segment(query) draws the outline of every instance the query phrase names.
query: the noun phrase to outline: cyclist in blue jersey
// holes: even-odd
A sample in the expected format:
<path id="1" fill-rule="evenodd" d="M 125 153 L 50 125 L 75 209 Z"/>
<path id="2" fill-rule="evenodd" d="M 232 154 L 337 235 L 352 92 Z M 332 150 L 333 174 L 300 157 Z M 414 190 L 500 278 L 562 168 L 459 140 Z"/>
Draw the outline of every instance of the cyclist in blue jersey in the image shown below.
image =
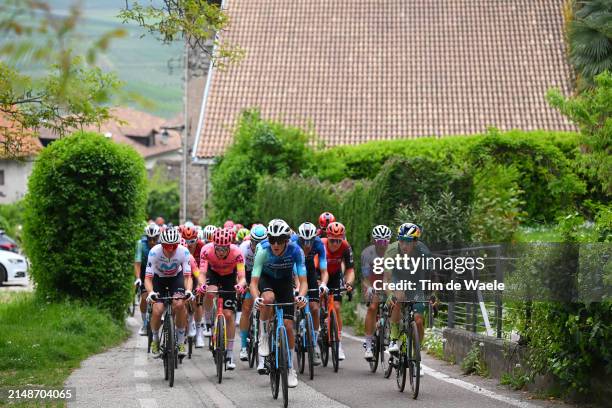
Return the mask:
<path id="1" fill-rule="evenodd" d="M 251 276 L 250 292 L 254 299 L 254 307 L 260 311 L 259 361 L 258 370 L 259 374 L 265 374 L 264 359 L 270 353 L 268 341 L 268 330 L 273 313 L 273 308 L 264 306 L 273 303 L 297 303 L 298 308 L 303 308 L 306 304 L 305 296 L 308 289 L 307 276 L 302 249 L 295 242 L 289 242 L 290 234 L 290 227 L 284 220 L 273 220 L 268 226 L 268 240 L 258 244 Z M 294 306 L 283 306 L 284 323 L 287 333 L 289 345 L 289 361 L 292 361 L 292 351 L 295 346 L 295 340 L 293 328 Z M 292 367 L 288 374 L 288 387 L 296 387 L 298 382 L 296 370 Z M 294 267 L 300 283 L 298 296 L 294 297 L 293 292 L 293 279 Z"/>
<path id="2" fill-rule="evenodd" d="M 137 243 L 134 264 L 134 271 L 136 279 L 134 283 L 135 286 L 140 286 L 140 302 L 139 306 L 141 313 L 143 324 L 139 331 L 139 335 L 143 336 L 147 336 L 147 330 L 144 323 L 146 319 L 146 302 L 147 292 L 144 285 L 146 268 L 149 252 L 158 242 L 161 231 L 158 225 L 153 222 L 145 227 L 145 234 Z"/>
<path id="3" fill-rule="evenodd" d="M 308 291 L 309 306 L 313 320 L 315 334 L 318 333 L 320 324 L 319 307 L 319 293 L 326 293 L 328 290 L 327 286 L 328 278 L 326 252 L 322 241 L 317 235 L 317 229 L 315 225 L 309 222 L 305 222 L 300 225 L 298 229 L 298 234 L 291 237 L 292 242 L 297 243 L 304 252 L 308 286 L 311 290 L 318 287 L 319 291 Z M 314 359 L 314 365 L 321 365 L 320 351 L 318 342 L 315 342 Z M 321 274 L 319 286 L 317 272 L 315 265 L 315 257 L 318 257 L 319 270 Z"/>

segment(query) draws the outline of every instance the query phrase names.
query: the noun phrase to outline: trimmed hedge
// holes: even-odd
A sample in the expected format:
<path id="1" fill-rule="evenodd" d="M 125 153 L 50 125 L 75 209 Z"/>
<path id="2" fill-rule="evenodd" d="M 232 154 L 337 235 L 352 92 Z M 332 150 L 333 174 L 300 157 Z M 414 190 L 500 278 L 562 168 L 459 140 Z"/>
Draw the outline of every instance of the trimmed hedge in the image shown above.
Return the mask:
<path id="1" fill-rule="evenodd" d="M 109 310 L 115 318 L 122 319 L 132 294 L 133 254 L 133 244 L 140 235 L 146 200 L 146 172 L 143 159 L 133 148 L 115 143 L 98 134 L 81 132 L 59 140 L 43 150 L 37 159 L 29 183 L 25 204 L 24 244 L 32 263 L 31 273 L 37 286 L 38 293 L 54 300 L 66 297 L 82 300 Z"/>

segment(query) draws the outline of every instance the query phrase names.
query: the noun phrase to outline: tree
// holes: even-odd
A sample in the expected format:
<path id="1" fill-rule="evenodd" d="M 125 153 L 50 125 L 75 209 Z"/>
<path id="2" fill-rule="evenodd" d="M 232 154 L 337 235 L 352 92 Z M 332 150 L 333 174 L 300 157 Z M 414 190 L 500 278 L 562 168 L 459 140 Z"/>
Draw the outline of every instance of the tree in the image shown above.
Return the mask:
<path id="1" fill-rule="evenodd" d="M 0 148 L 5 157 L 16 157 L 23 137 L 36 136 L 39 128 L 47 128 L 61 136 L 90 124 L 100 123 L 110 118 L 109 104 L 122 85 L 113 74 L 104 73 L 93 66 L 98 52 L 106 49 L 111 40 L 125 35 L 125 30 L 111 30 L 92 42 L 88 42 L 76 34 L 75 29 L 81 22 L 80 8 L 73 6 L 67 16 L 57 16 L 45 0 L 5 0 L 0 5 L 0 33 L 7 39 L 0 49 L 0 56 L 7 57 L 0 64 L 0 114 L 16 126 L 0 127 Z M 38 79 L 18 73 L 18 63 L 25 64 L 40 64 L 51 67 L 49 73 Z M 74 49 L 81 49 L 84 55 L 78 55 Z"/>
<path id="2" fill-rule="evenodd" d="M 609 70 L 595 77 L 595 87 L 571 98 L 566 98 L 557 90 L 550 90 L 547 96 L 549 102 L 578 126 L 580 130 L 585 155 L 583 156 L 585 169 L 591 178 L 598 181 L 601 192 L 608 197 L 612 194 L 612 74 Z"/>
<path id="3" fill-rule="evenodd" d="M 229 17 L 221 8 L 221 1 L 183 0 L 162 0 L 159 6 L 152 3 L 145 6 L 136 0 L 131 3 L 127 0 L 119 15 L 125 23 L 134 22 L 146 29 L 153 34 L 157 34 L 164 43 L 169 43 L 180 38 L 184 39 L 191 48 L 208 54 L 218 67 L 223 67 L 242 58 L 245 52 L 238 47 L 226 41 L 220 41 L 216 35 L 229 25 Z M 211 39 L 216 48 L 214 55 Z"/>
<path id="4" fill-rule="evenodd" d="M 568 28 L 568 34 L 570 61 L 574 66 L 579 76 L 578 84 L 580 89 L 593 86 L 595 76 L 607 70 L 612 70 L 612 0 L 588 0 L 586 1 L 572 1 L 570 7 L 573 12 Z"/>

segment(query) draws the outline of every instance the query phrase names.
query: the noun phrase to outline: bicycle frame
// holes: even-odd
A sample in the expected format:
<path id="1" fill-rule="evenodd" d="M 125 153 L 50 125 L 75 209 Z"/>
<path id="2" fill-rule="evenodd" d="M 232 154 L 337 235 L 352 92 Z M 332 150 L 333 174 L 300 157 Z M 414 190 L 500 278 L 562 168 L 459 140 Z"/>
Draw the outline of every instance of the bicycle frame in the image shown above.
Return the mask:
<path id="1" fill-rule="evenodd" d="M 288 336 L 286 332 L 286 328 L 284 324 L 284 316 L 282 306 L 293 305 L 293 303 L 274 303 L 267 306 L 274 306 L 275 310 L 275 320 L 276 324 L 274 336 L 272 344 L 273 344 L 275 351 L 275 366 L 278 370 L 279 366 L 278 360 L 279 350 L 276 346 L 276 341 L 279 337 L 279 333 L 281 330 L 285 332 L 285 347 L 289 352 Z M 288 359 L 288 368 L 292 368 L 292 359 Z"/>

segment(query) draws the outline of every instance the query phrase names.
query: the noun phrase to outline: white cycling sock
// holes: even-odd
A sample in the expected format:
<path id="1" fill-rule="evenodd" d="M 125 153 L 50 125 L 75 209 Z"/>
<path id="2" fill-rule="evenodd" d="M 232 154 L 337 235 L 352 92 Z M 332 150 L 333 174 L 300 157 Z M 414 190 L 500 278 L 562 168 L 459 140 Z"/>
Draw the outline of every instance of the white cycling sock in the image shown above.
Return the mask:
<path id="1" fill-rule="evenodd" d="M 152 340 L 156 342 L 159 342 L 159 332 L 154 330 L 152 334 Z"/>
<path id="2" fill-rule="evenodd" d="M 372 347 L 372 341 L 373 337 L 372 335 L 368 335 L 365 340 L 366 348 L 369 349 Z"/>
<path id="3" fill-rule="evenodd" d="M 143 324 L 143 326 L 146 319 L 146 312 L 142 313 L 144 312 L 141 312 L 141 316 Z"/>
<path id="4" fill-rule="evenodd" d="M 177 329 L 177 340 L 179 344 L 181 344 L 185 342 L 185 328 L 181 328 L 183 329 Z"/>

